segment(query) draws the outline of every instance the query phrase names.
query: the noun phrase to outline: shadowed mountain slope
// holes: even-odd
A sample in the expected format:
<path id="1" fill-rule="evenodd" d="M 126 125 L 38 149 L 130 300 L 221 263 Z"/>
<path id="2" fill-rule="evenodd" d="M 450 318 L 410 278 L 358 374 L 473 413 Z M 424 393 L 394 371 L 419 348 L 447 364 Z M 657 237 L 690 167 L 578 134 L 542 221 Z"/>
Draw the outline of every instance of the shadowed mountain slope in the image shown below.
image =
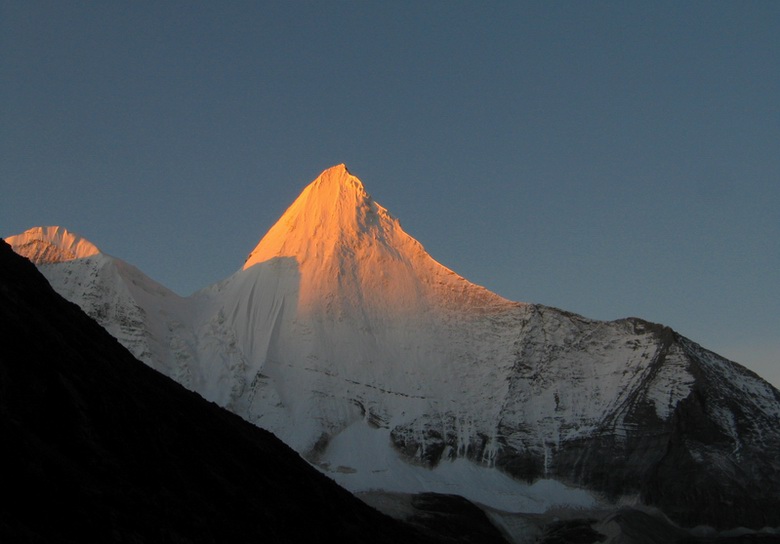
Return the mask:
<path id="1" fill-rule="evenodd" d="M 339 542 L 368 542 L 429 541 L 403 525 L 376 512 L 312 468 L 293 451 L 269 433 L 208 402 L 133 358 L 131 354 L 76 306 L 59 297 L 30 262 L 16 255 L 5 242 L 0 241 L 0 432 L 5 460 L 0 466 L 3 500 L 0 516 L 0 542 L 298 542 L 330 539 Z"/>

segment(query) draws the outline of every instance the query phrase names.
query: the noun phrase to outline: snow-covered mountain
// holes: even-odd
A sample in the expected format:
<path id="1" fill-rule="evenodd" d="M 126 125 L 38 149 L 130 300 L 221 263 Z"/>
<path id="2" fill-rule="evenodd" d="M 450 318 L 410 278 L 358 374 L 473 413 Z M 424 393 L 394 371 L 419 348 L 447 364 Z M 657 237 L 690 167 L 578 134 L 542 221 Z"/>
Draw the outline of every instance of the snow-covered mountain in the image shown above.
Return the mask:
<path id="1" fill-rule="evenodd" d="M 681 525 L 708 524 L 719 528 L 780 526 L 780 393 L 757 375 L 705 349 L 665 327 L 633 318 L 609 322 L 596 321 L 553 308 L 509 301 L 465 280 L 430 257 L 365 190 L 361 182 L 342 165 L 328 169 L 309 185 L 253 250 L 240 270 L 230 277 L 187 298 L 178 297 L 126 263 L 97 251 L 92 245 L 60 228 L 40 228 L 6 239 L 18 252 L 32 258 L 57 291 L 84 308 L 141 359 L 194 391 L 273 432 L 351 491 L 450 492 L 504 511 L 542 512 L 560 503 L 584 507 L 627 500 L 656 506 Z"/>
<path id="2" fill-rule="evenodd" d="M 101 252 L 94 244 L 64 228 L 51 226 L 32 228 L 19 235 L 9 237 L 5 240 L 18 253 L 33 261 L 58 293 L 78 305 L 113 335 L 139 359 L 163 373 L 175 378 L 173 368 L 163 366 L 176 357 L 176 343 L 189 338 L 190 330 L 182 326 L 182 316 L 189 316 L 190 300 L 181 297 L 153 280 L 132 265 Z"/>

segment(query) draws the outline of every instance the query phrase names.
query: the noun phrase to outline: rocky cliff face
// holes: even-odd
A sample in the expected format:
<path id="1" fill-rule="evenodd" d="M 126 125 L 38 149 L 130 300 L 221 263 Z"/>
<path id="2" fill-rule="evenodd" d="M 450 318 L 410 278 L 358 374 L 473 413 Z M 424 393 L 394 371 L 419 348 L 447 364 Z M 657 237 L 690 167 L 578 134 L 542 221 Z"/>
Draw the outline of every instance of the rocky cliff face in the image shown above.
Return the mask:
<path id="1" fill-rule="evenodd" d="M 690 392 L 677 406 L 669 422 L 670 431 L 664 454 L 659 461 L 646 472 L 646 482 L 642 489 L 642 496 L 647 502 L 659 505 L 669 516 L 685 525 L 707 524 L 722 528 L 742 525 L 749 527 L 778 526 L 777 514 L 780 510 L 780 496 L 778 482 L 780 475 L 780 409 L 780 393 L 751 372 L 704 349 L 687 339 L 677 336 L 676 340 L 682 347 L 690 362 L 690 371 L 695 379 Z"/>
<path id="2" fill-rule="evenodd" d="M 509 301 L 471 283 L 432 259 L 366 191 L 342 164 L 324 172 L 302 194 L 250 254 L 243 267 L 232 276 L 185 299 L 171 296 L 137 273 L 129 289 L 127 274 L 106 279 L 107 290 L 70 290 L 62 278 L 94 273 L 83 258 L 40 266 L 55 287 L 90 311 L 90 297 L 111 301 L 116 316 L 133 313 L 138 319 L 116 336 L 131 346 L 135 334 L 147 341 L 149 363 L 199 393 L 273 433 L 355 491 L 405 485 L 425 489 L 435 477 L 476 501 L 506 509 L 511 502 L 486 492 L 498 471 L 524 483 L 553 480 L 593 491 L 593 501 L 630 498 L 661 507 L 673 520 L 689 525 L 780 527 L 778 452 L 780 448 L 780 398 L 776 389 L 743 368 L 707 351 L 665 327 L 634 318 L 608 322 L 595 321 L 554 308 Z M 463 486 L 464 472 L 451 473 L 465 459 L 485 471 Z M 109 293 L 132 291 L 132 301 Z M 415 470 L 428 467 L 431 480 Z M 118 320 L 96 315 L 110 326 Z"/>
<path id="3" fill-rule="evenodd" d="M 704 349 L 667 328 L 635 319 L 598 324 L 553 309 L 534 307 L 538 328 L 527 324 L 518 328 L 517 354 L 497 420 L 490 426 L 469 428 L 464 442 L 463 422 L 453 413 L 426 415 L 409 425 L 396 426 L 391 433 L 395 447 L 413 460 L 431 465 L 463 455 L 478 463 L 489 463 L 522 480 L 550 478 L 596 490 L 613 502 L 630 495 L 661 508 L 669 517 L 686 526 L 711 525 L 721 529 L 743 525 L 756 528 L 778 525 L 780 463 L 774 452 L 780 451 L 780 393 L 749 371 Z"/>

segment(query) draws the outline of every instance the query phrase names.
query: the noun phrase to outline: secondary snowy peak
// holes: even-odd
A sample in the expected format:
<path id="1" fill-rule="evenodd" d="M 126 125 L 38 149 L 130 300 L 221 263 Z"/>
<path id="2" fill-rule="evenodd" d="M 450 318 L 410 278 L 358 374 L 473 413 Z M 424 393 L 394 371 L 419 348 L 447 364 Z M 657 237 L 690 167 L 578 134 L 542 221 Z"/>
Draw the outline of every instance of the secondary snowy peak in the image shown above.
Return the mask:
<path id="1" fill-rule="evenodd" d="M 84 238 L 58 226 L 33 227 L 21 234 L 6 238 L 6 242 L 11 245 L 15 252 L 27 258 L 36 264 L 46 264 L 64 262 L 88 257 L 100 254 L 100 250 L 93 244 Z"/>
<path id="2" fill-rule="evenodd" d="M 101 252 L 94 244 L 62 227 L 49 226 L 32 228 L 20 234 L 8 237 L 6 241 L 16 253 L 25 257 L 37 265 L 39 270 L 59 294 L 78 305 L 134 354 L 138 358 L 156 369 L 171 375 L 165 353 L 170 349 L 165 335 L 181 318 L 171 317 L 183 302 L 175 293 L 151 279 L 135 267 L 121 260 Z"/>

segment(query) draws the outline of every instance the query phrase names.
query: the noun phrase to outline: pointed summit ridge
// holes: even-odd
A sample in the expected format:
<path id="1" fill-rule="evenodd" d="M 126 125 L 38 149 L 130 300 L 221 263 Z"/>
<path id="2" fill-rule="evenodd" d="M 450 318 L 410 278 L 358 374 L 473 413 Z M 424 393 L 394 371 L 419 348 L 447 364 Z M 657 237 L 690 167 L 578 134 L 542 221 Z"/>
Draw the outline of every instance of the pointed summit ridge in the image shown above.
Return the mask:
<path id="1" fill-rule="evenodd" d="M 469 282 L 434 260 L 419 242 L 405 232 L 398 221 L 366 192 L 361 181 L 340 164 L 324 171 L 307 187 L 261 240 L 246 260 L 243 270 L 277 259 L 295 259 L 300 280 L 299 301 L 302 307 L 328 305 L 328 300 L 338 300 L 341 305 L 364 308 L 367 303 L 380 312 L 392 307 L 408 312 L 422 306 L 459 305 L 468 300 L 480 299 L 479 305 L 509 303 L 505 299 Z"/>
<path id="2" fill-rule="evenodd" d="M 350 173 L 344 164 L 339 164 L 324 171 L 311 183 L 304 190 L 248 256 L 243 269 L 277 257 L 294 257 L 301 263 L 310 259 L 327 255 L 339 247 L 355 245 L 359 239 L 372 232 L 374 238 L 385 239 L 388 231 L 401 228 L 397 221 L 368 195 L 361 181 Z"/>
<path id="3" fill-rule="evenodd" d="M 92 256 L 102 253 L 96 246 L 84 238 L 73 233 L 62 227 L 56 226 L 45 226 L 31 228 L 21 234 L 6 238 L 6 242 L 11 245 L 15 252 L 27 258 L 36 264 L 45 264 L 63 262 Z"/>
<path id="4" fill-rule="evenodd" d="M 315 181 L 308 186 L 301 196 L 305 195 L 312 200 L 309 204 L 314 203 L 335 206 L 342 202 L 346 204 L 354 203 L 356 204 L 362 201 L 370 201 L 370 197 L 366 192 L 362 183 L 356 176 L 352 175 L 344 164 L 339 164 L 322 172 Z"/>

